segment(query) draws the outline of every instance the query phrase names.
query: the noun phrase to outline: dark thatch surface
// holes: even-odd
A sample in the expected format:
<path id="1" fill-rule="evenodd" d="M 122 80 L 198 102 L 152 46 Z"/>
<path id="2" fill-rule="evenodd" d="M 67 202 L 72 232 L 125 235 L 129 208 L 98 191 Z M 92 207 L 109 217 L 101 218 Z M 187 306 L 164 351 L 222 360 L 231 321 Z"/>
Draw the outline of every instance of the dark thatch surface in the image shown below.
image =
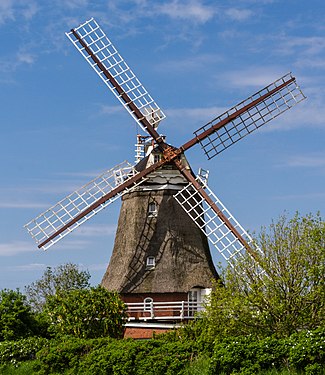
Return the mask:
<path id="1" fill-rule="evenodd" d="M 167 190 L 134 191 L 123 196 L 122 203 L 114 247 L 110 262 L 102 281 L 102 286 L 110 290 L 115 290 L 121 293 L 166 293 L 187 292 L 194 287 L 208 288 L 212 286 L 212 280 L 218 278 L 218 276 L 212 261 L 206 236 L 200 230 L 176 201 L 173 197 L 176 191 L 165 189 Z M 157 203 L 158 210 L 156 218 L 148 216 L 148 204 L 153 201 Z M 148 256 L 155 256 L 156 265 L 154 269 L 147 269 L 146 262 Z"/>

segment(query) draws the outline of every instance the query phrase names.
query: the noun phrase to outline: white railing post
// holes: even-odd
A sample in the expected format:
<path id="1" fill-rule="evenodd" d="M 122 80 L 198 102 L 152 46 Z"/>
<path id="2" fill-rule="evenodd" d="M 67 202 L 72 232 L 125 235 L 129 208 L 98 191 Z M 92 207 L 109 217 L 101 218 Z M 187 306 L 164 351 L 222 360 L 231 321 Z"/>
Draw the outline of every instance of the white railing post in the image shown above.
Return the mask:
<path id="1" fill-rule="evenodd" d="M 154 310 L 153 301 L 151 301 L 150 304 L 150 309 L 151 319 L 154 319 L 155 315 L 154 317 Z"/>

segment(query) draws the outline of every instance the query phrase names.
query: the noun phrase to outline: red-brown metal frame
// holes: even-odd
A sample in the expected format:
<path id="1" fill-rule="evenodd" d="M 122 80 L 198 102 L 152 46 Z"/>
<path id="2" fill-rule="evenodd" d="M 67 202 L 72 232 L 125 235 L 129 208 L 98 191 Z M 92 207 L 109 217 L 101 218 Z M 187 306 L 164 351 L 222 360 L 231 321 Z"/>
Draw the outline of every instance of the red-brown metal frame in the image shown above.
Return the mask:
<path id="1" fill-rule="evenodd" d="M 247 111 L 251 108 L 255 106 L 264 100 L 280 90 L 294 81 L 295 81 L 295 77 L 292 78 L 275 88 L 271 90 L 257 99 L 248 104 L 237 111 L 230 115 L 225 119 L 220 121 L 192 139 L 190 140 L 180 147 L 181 151 L 185 151 L 201 141 L 216 131 L 220 129 L 243 113 Z"/>

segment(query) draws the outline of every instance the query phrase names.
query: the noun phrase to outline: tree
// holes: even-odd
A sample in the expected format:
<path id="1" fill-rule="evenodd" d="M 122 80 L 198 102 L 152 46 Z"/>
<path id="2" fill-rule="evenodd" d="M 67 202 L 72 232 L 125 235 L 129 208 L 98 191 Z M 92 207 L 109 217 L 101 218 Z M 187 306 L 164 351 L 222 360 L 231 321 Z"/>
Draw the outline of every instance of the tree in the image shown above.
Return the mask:
<path id="1" fill-rule="evenodd" d="M 256 244 L 261 250 L 263 255 L 259 257 L 259 262 L 255 262 L 249 254 L 241 261 L 235 269 L 229 269 L 225 272 L 223 284 L 217 284 L 211 296 L 211 303 L 207 308 L 208 330 L 211 337 L 228 334 L 233 335 L 240 335 L 253 334 L 259 336 L 269 336 L 273 334 L 283 337 L 304 329 L 315 329 L 320 326 L 324 326 L 325 310 L 325 286 L 324 282 L 325 266 L 325 223 L 321 218 L 319 214 L 315 215 L 310 214 L 301 218 L 298 213 L 290 220 L 284 214 L 277 222 L 270 225 L 269 229 L 263 228 L 256 240 Z M 261 266 L 265 272 L 260 274 Z"/>
<path id="2" fill-rule="evenodd" d="M 9 340 L 14 340 L 32 335 L 34 334 L 37 329 L 37 325 L 34 316 L 31 311 L 31 310 L 26 301 L 26 297 L 18 290 L 14 291 L 14 290 L 5 289 L 0 291 L 0 341 Z"/>
<path id="3" fill-rule="evenodd" d="M 88 289 L 79 289 L 63 292 L 48 297 L 44 310 L 44 314 L 48 317 L 51 329 L 56 334 L 63 334 L 72 335 L 81 338 L 92 338 L 108 336 L 118 338 L 122 336 L 124 328 L 123 326 L 126 318 L 126 307 L 117 292 L 111 292 L 99 286 Z"/>
<path id="4" fill-rule="evenodd" d="M 25 292 L 29 303 L 34 311 L 41 312 L 46 301 L 49 296 L 52 296 L 59 292 L 80 289 L 89 288 L 90 286 L 89 280 L 90 276 L 89 272 L 80 270 L 76 264 L 70 263 L 65 263 L 67 264 L 60 265 L 53 269 L 48 266 L 43 275 L 40 279 L 25 287 Z"/>

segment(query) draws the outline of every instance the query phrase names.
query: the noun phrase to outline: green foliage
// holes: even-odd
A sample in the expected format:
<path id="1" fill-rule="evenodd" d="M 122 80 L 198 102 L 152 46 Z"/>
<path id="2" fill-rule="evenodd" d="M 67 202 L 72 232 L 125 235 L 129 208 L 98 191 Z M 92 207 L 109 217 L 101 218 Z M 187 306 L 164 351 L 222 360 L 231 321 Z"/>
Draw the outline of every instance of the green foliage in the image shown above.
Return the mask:
<path id="1" fill-rule="evenodd" d="M 48 297 L 44 310 L 44 314 L 48 317 L 51 331 L 56 334 L 71 335 L 81 338 L 92 338 L 109 336 L 117 338 L 122 337 L 124 329 L 123 325 L 126 318 L 125 305 L 116 292 L 110 292 L 99 286 L 86 289 L 78 289 Z"/>
<path id="2" fill-rule="evenodd" d="M 39 374 L 44 374 L 57 373 L 62 374 L 67 370 L 72 369 L 75 371 L 79 368 L 79 363 L 85 355 L 95 348 L 100 342 L 100 340 L 89 340 L 66 336 L 56 340 L 49 340 L 48 345 L 37 353 L 37 362 L 34 369 L 37 370 Z M 110 342 L 107 340 L 102 342 Z"/>
<path id="3" fill-rule="evenodd" d="M 0 364 L 8 364 L 17 365 L 19 362 L 31 360 L 36 358 L 36 353 L 42 348 L 47 345 L 47 340 L 43 338 L 37 337 L 32 337 L 28 338 L 15 341 L 0 342 Z"/>
<path id="4" fill-rule="evenodd" d="M 3 375 L 30 375 L 35 373 L 34 370 L 34 361 L 28 361 L 19 364 L 13 365 L 8 364 L 4 365 L 0 365 L 0 374 Z"/>
<path id="5" fill-rule="evenodd" d="M 90 288 L 89 278 L 90 280 L 90 275 L 88 271 L 83 271 L 79 270 L 78 266 L 72 263 L 67 263 L 59 266 L 53 269 L 48 266 L 43 275 L 40 279 L 25 287 L 25 292 L 29 303 L 34 311 L 41 312 L 46 301 L 49 296 L 52 296 L 58 293 L 65 292 L 72 290 Z"/>
<path id="6" fill-rule="evenodd" d="M 12 368 L 17 368 L 17 374 L 24 369 L 23 363 L 33 361 L 25 367 L 33 370 L 29 373 L 42 375 L 53 374 L 73 374 L 92 375 L 101 374 L 124 375 L 212 375 L 216 374 L 223 375 L 287 374 L 324 375 L 325 361 L 325 328 L 312 331 L 304 331 L 287 338 L 280 338 L 271 337 L 260 340 L 250 336 L 229 337 L 222 339 L 216 340 L 212 352 L 203 352 L 196 341 L 186 340 L 168 335 L 162 338 L 147 340 L 120 340 L 109 338 L 87 339 L 65 336 L 56 339 L 32 338 L 0 343 L 0 373 L 14 373 Z"/>
<path id="7" fill-rule="evenodd" d="M 88 340 L 72 338 L 71 337 L 60 340 L 52 340 L 50 346 L 42 350 L 37 354 L 38 360 L 38 374 L 64 373 L 66 371 L 70 373 L 88 375 L 104 374 L 121 375 L 170 375 L 181 374 L 185 367 L 191 360 L 197 356 L 197 349 L 194 342 L 183 343 L 181 342 L 174 342 L 170 343 L 158 340 L 139 341 L 129 340 L 97 339 Z"/>
<path id="8" fill-rule="evenodd" d="M 241 335 L 256 335 L 260 337 L 272 336 L 285 337 L 305 329 L 314 329 L 325 324 L 325 224 L 319 215 L 300 217 L 297 213 L 291 220 L 284 216 L 270 226 L 269 230 L 263 229 L 256 240 L 256 244 L 262 250 L 262 256 L 257 255 L 258 263 L 249 254 L 238 265 L 235 269 L 230 269 L 226 272 L 223 284 L 216 284 L 211 297 L 211 302 L 207 309 L 208 327 L 206 332 L 211 338 L 218 337 Z M 264 268 L 265 273 L 260 275 L 260 265 Z"/>
<path id="9" fill-rule="evenodd" d="M 318 374 L 318 368 L 325 366 L 325 328 L 320 328 L 313 331 L 304 331 L 297 334 L 293 334 L 290 338 L 290 352 L 289 354 L 290 364 L 299 370 L 306 369 L 306 373 L 314 374 L 312 373 Z"/>
<path id="10" fill-rule="evenodd" d="M 190 321 L 181 327 L 176 330 L 171 330 L 163 334 L 160 334 L 156 337 L 153 338 L 157 338 L 161 341 L 170 342 L 195 342 L 195 346 L 198 348 L 199 352 L 206 353 L 212 353 L 214 345 L 214 340 L 210 336 L 206 335 L 208 328 L 208 323 L 207 319 L 202 318 Z"/>
<path id="11" fill-rule="evenodd" d="M 285 367 L 288 369 L 308 374 L 323 374 L 322 370 L 325 364 L 325 328 L 319 329 L 312 331 L 304 331 L 287 338 L 282 339 L 271 337 L 259 340 L 251 336 L 246 336 L 228 337 L 220 341 L 216 341 L 210 367 L 211 374 L 222 372 L 226 374 L 258 374 L 263 371 L 275 369 L 278 370 Z"/>
<path id="12" fill-rule="evenodd" d="M 201 355 L 187 366 L 184 371 L 184 375 L 209 375 L 210 363 L 210 358 L 205 355 Z"/>
<path id="13" fill-rule="evenodd" d="M 35 318 L 26 302 L 26 297 L 17 290 L 16 291 L 5 289 L 0 291 L 0 341 L 7 340 L 14 340 L 34 334 L 37 330 L 37 326 Z"/>

